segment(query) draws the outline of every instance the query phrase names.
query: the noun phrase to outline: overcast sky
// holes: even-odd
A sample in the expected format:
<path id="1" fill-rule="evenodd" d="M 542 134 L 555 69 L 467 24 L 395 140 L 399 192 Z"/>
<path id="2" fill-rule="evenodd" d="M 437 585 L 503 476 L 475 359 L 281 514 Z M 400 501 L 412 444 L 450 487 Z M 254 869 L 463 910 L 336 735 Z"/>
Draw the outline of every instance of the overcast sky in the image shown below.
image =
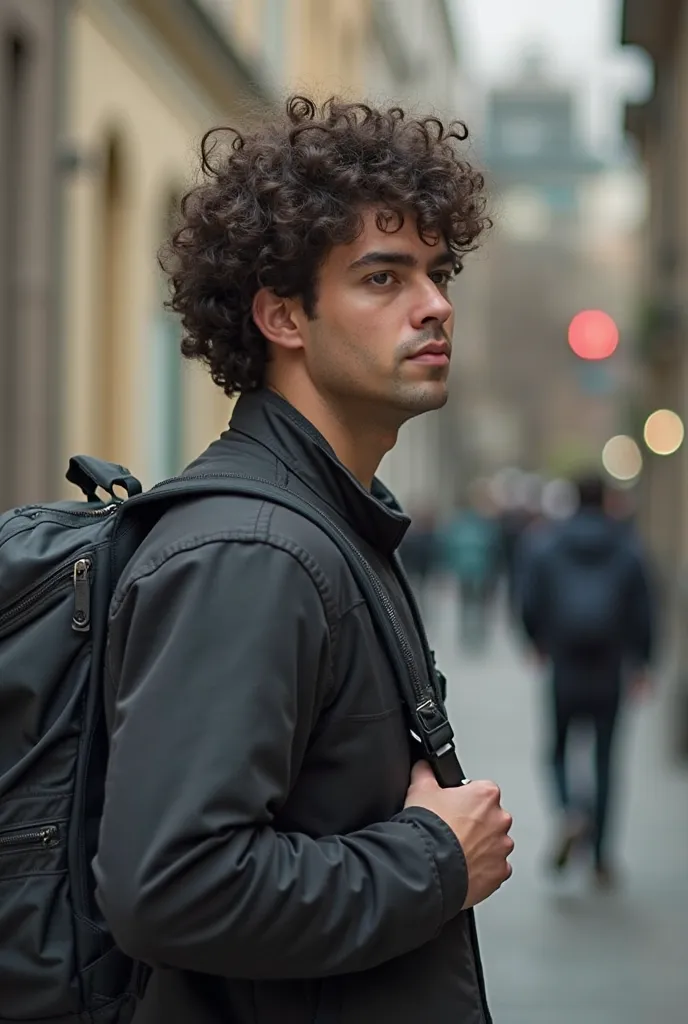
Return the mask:
<path id="1" fill-rule="evenodd" d="M 540 44 L 546 51 L 554 73 L 574 83 L 581 103 L 581 119 L 588 138 L 596 146 L 606 146 L 619 132 L 621 106 L 624 94 L 641 92 L 648 86 L 647 67 L 642 57 L 619 46 L 621 0 L 453 0 L 463 60 L 472 74 L 486 81 L 504 81 L 517 68 L 520 54 L 533 43 Z"/>

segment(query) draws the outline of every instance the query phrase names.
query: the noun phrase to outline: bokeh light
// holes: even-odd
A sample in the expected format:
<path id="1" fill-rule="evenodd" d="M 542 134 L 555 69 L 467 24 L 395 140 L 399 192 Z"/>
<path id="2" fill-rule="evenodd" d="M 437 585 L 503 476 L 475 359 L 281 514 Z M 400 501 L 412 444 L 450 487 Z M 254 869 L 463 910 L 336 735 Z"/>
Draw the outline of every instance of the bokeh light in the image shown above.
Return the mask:
<path id="1" fill-rule="evenodd" d="M 603 465 L 608 474 L 616 480 L 627 482 L 635 479 L 641 473 L 643 461 L 641 451 L 634 439 L 627 435 L 616 435 L 607 441 L 603 449 L 602 458 Z"/>
<path id="2" fill-rule="evenodd" d="M 677 451 L 683 441 L 685 432 L 683 423 L 679 415 L 669 409 L 658 409 L 647 418 L 644 429 L 644 437 L 646 445 L 654 454 L 663 455 L 669 455 Z"/>
<path id="3" fill-rule="evenodd" d="M 569 325 L 568 340 L 570 347 L 579 358 L 587 360 L 601 360 L 610 357 L 616 349 L 619 341 L 619 332 L 616 324 L 610 315 L 600 310 L 583 310 L 574 317 Z"/>

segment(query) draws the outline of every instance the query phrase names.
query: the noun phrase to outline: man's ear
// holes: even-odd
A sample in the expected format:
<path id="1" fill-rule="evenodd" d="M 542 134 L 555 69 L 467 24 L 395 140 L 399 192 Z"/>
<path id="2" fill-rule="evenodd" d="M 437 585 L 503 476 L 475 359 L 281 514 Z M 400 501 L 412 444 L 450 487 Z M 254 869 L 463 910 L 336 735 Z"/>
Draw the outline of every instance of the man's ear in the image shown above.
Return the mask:
<path id="1" fill-rule="evenodd" d="M 259 290 L 254 297 L 252 307 L 252 313 L 255 324 L 266 338 L 273 343 L 286 349 L 295 350 L 303 347 L 303 338 L 300 325 L 299 304 L 296 299 L 279 297 L 270 289 L 264 287 Z"/>

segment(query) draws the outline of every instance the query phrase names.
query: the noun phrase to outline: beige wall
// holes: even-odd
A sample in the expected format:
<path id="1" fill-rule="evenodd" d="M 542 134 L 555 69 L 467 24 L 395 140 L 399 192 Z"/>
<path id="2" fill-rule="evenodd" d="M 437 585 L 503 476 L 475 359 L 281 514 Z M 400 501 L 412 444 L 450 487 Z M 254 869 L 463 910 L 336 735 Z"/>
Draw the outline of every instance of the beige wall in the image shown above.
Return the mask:
<path id="1" fill-rule="evenodd" d="M 280 92 L 304 89 L 322 98 L 337 91 L 360 97 L 365 84 L 365 57 L 370 11 L 370 0 L 235 0 L 233 8 L 234 29 L 243 46 L 256 60 L 271 59 L 266 51 L 267 19 L 274 13 L 275 5 L 280 4 L 283 10 L 283 47 L 282 74 L 277 76 L 276 84 Z"/>
<path id="2" fill-rule="evenodd" d="M 295 0 L 294 6 L 298 13 L 294 19 L 291 46 L 292 59 L 290 69 L 290 78 L 296 86 L 302 85 L 315 89 L 322 97 L 337 91 L 359 95 L 364 87 L 365 63 L 364 59 L 369 21 L 369 3 L 365 0 L 331 0 L 327 3 L 317 0 Z"/>
<path id="3" fill-rule="evenodd" d="M 75 174 L 67 194 L 66 216 L 67 232 L 66 261 L 68 284 L 65 331 L 67 354 L 64 402 L 66 413 L 62 444 L 64 455 L 83 450 L 121 461 L 151 484 L 150 428 L 151 342 L 154 320 L 161 306 L 161 281 L 154 256 L 162 236 L 165 201 L 172 192 L 183 189 L 195 166 L 194 146 L 204 129 L 222 119 L 221 113 L 176 69 L 170 57 L 147 32 L 112 3 L 86 0 L 74 12 L 70 37 L 71 84 L 69 138 L 86 162 Z M 229 402 L 198 367 L 184 368 L 185 427 L 184 438 L 185 458 L 191 458 L 228 422 Z M 115 303 L 110 329 L 103 332 L 103 199 L 107 178 L 107 151 L 110 138 L 117 138 L 121 159 L 120 196 L 116 226 L 120 254 L 113 271 Z M 101 429 L 108 388 L 114 396 L 113 423 L 109 438 Z"/>

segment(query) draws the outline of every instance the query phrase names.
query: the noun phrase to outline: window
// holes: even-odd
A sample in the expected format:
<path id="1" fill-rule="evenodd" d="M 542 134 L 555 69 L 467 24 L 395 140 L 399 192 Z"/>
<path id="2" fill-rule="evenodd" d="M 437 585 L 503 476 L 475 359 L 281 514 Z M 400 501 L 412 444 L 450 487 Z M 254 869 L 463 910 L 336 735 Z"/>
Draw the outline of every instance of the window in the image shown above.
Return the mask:
<path id="1" fill-rule="evenodd" d="M 502 124 L 502 144 L 505 151 L 510 154 L 520 157 L 535 156 L 543 151 L 545 144 L 545 133 L 543 123 L 537 118 L 524 117 Z"/>

